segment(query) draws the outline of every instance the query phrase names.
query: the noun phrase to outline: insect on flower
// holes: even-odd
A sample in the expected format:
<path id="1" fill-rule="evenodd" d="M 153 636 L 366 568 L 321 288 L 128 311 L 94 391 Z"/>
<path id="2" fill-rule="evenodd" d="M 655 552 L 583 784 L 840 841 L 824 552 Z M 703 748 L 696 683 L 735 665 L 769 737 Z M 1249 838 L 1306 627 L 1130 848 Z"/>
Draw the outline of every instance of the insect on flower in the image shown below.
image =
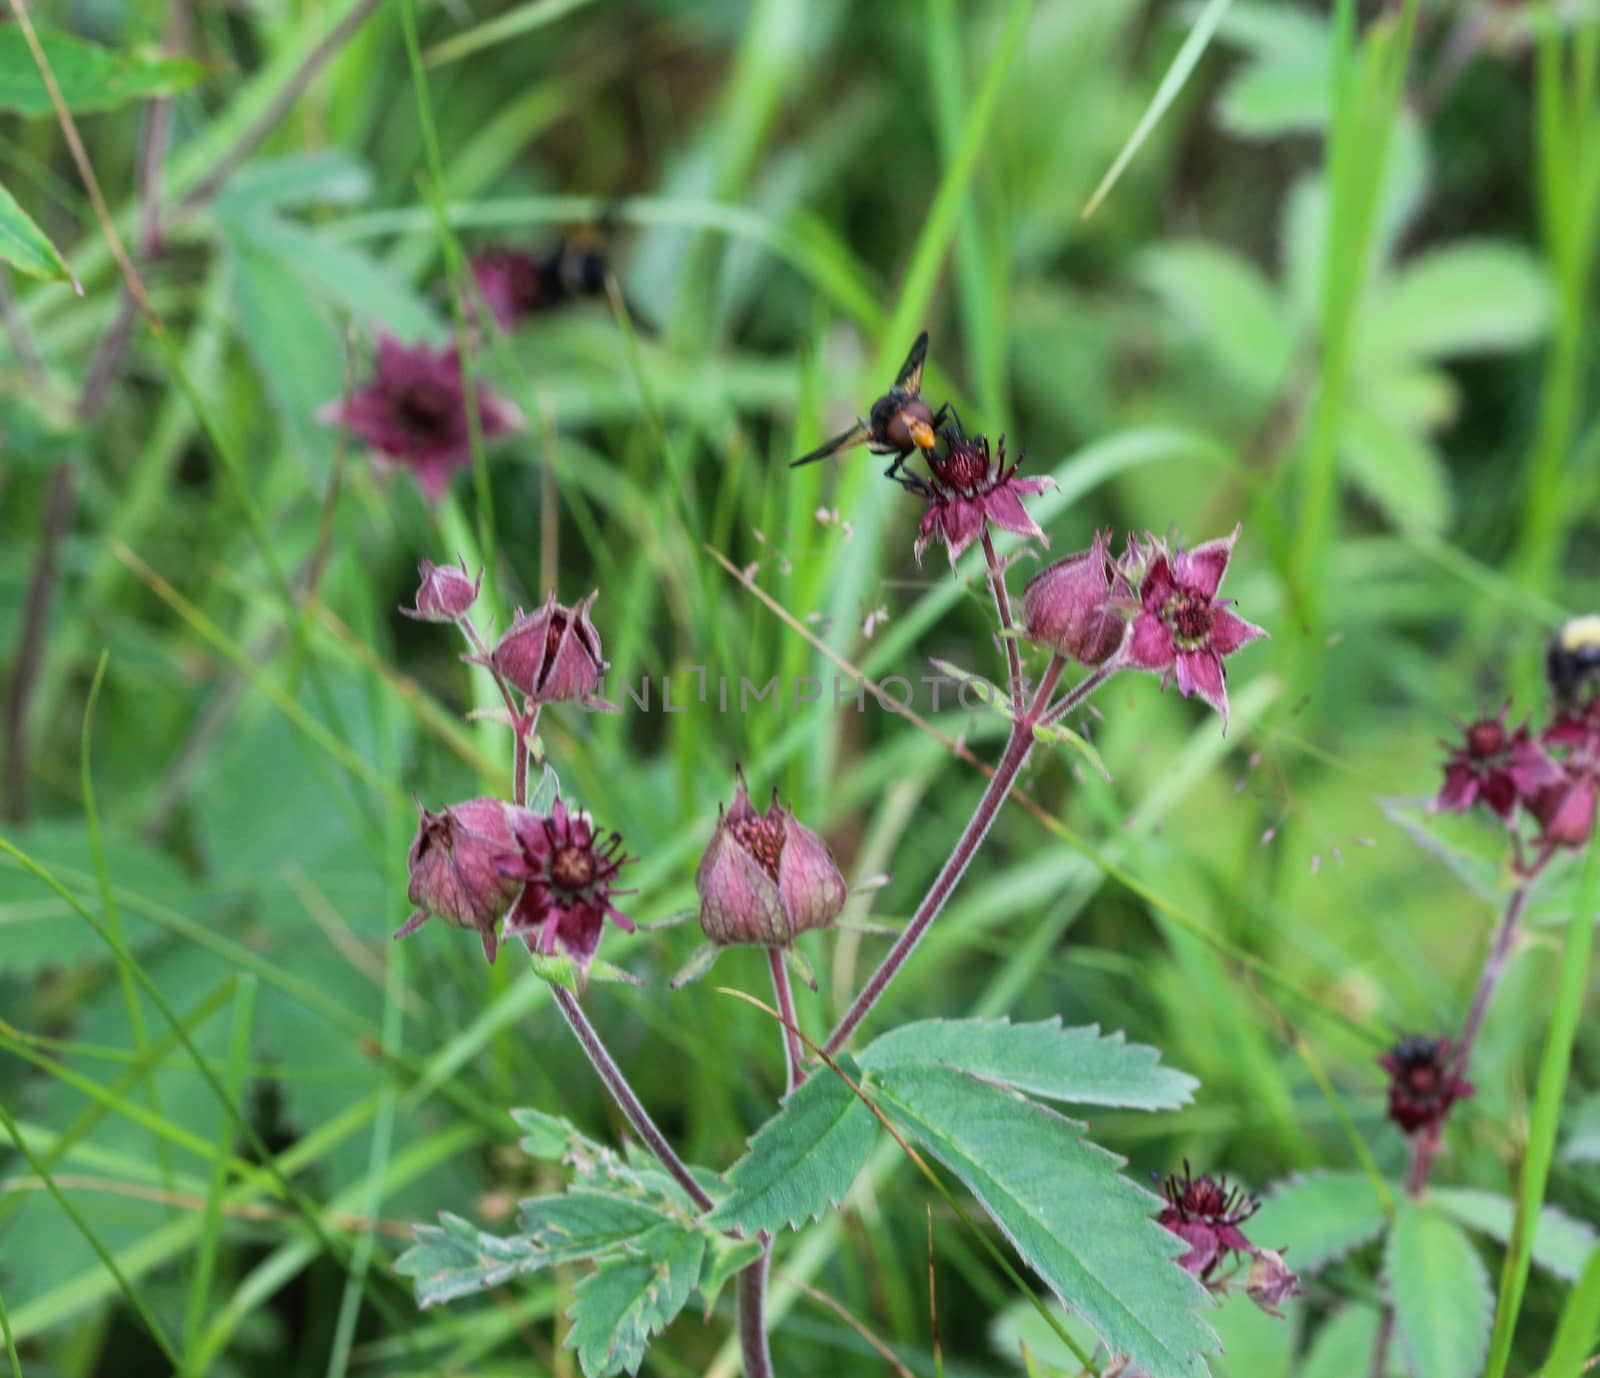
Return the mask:
<path id="1" fill-rule="evenodd" d="M 918 451 L 929 452 L 935 448 L 937 431 L 954 412 L 947 402 L 935 413 L 921 397 L 922 378 L 929 339 L 926 330 L 917 337 L 891 388 L 873 403 L 866 417 L 813 451 L 792 462 L 791 467 L 799 467 L 824 459 L 863 443 L 871 453 L 895 457 L 883 474 L 913 492 L 926 495 L 927 483 L 904 469 L 905 461 Z"/>
<path id="2" fill-rule="evenodd" d="M 1546 667 L 1549 684 L 1558 706 L 1563 712 L 1570 713 L 1579 707 L 1582 698 L 1600 691 L 1600 613 L 1572 618 L 1558 630 L 1547 648 Z"/>
<path id="3" fill-rule="evenodd" d="M 489 249 L 471 259 L 471 268 L 479 292 L 502 327 L 508 331 L 525 319 L 580 300 L 605 296 L 609 269 L 601 230 L 584 226 L 565 235 L 555 248 L 542 253 L 503 248 Z"/>

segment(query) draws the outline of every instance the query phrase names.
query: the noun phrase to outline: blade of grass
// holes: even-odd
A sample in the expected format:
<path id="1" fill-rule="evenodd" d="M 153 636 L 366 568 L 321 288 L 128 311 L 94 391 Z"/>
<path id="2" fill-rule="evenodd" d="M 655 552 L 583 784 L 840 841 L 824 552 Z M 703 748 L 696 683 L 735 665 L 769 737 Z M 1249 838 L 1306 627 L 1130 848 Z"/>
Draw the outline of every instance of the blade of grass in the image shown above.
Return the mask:
<path id="1" fill-rule="evenodd" d="M 487 48 L 534 31 L 590 4 L 593 0 L 528 0 L 506 12 L 455 35 L 422 53 L 422 64 L 430 68 L 446 65 Z"/>
<path id="2" fill-rule="evenodd" d="M 1502 1270 L 1486 1372 L 1486 1378 L 1505 1378 L 1531 1261 L 1534 1226 L 1543 1205 L 1558 1136 L 1561 1111 L 1572 1062 L 1573 1048 L 1585 1001 L 1594 939 L 1596 902 L 1600 895 L 1600 840 L 1591 840 L 1564 941 L 1559 978 L 1540 1066 L 1528 1142 L 1519 1180 L 1517 1213 Z"/>
<path id="3" fill-rule="evenodd" d="M 1582 1276 L 1569 1295 L 1547 1358 L 1537 1378 L 1580 1378 L 1590 1367 L 1590 1351 L 1600 1330 L 1600 1247 L 1591 1253 Z"/>
<path id="4" fill-rule="evenodd" d="M 216 1263 L 233 1128 L 225 1114 L 219 1120 L 194 1271 L 188 1291 L 183 1327 L 184 1373 L 198 1376 L 204 1372 L 198 1363 L 198 1344 L 207 1309 Z M 254 1006 L 258 984 L 255 977 L 247 973 L 238 976 L 227 1064 L 223 1083 L 236 1100 L 243 1092 L 253 1027 Z"/>
<path id="5" fill-rule="evenodd" d="M 14 1378 L 23 1378 L 20 1360 L 13 1337 L 7 1312 L 2 1297 L 0 1297 L 0 1333 L 3 1337 L 7 1354 Z"/>
<path id="6" fill-rule="evenodd" d="M 1084 219 L 1090 218 L 1107 196 L 1142 145 L 1177 97 L 1203 55 L 1232 0 L 1208 0 L 1173 59 L 1136 127 L 1091 196 L 1082 213 Z"/>
<path id="7" fill-rule="evenodd" d="M 47 1166 L 37 1157 L 4 1105 L 0 1102 L 0 1124 L 64 1213 L 90 1246 L 115 1282 L 130 1306 L 158 1347 L 175 1368 L 181 1368 L 182 1361 L 157 1317 L 151 1312 L 88 1223 L 66 1195 L 56 1184 Z"/>

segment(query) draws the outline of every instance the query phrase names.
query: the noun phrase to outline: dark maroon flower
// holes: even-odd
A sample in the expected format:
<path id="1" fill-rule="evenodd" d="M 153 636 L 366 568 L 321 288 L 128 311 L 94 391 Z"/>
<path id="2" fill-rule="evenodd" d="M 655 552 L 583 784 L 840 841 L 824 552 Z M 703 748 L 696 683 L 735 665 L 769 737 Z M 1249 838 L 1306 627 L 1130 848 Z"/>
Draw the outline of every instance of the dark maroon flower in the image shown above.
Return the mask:
<path id="1" fill-rule="evenodd" d="M 1232 601 L 1216 597 L 1241 528 L 1237 527 L 1229 537 L 1172 552 L 1153 538 L 1143 546 L 1131 537 L 1124 570 L 1131 574 L 1142 568 L 1139 592 L 1141 610 L 1133 621 L 1124 653 L 1128 665 L 1163 673 L 1162 688 L 1175 680 L 1184 698 L 1197 693 L 1222 715 L 1226 729 L 1228 712 L 1224 658 L 1267 632 L 1228 611 Z"/>
<path id="2" fill-rule="evenodd" d="M 483 575 L 481 570 L 475 579 L 468 574 L 463 560 L 458 566 L 438 566 L 425 559 L 419 563 L 420 584 L 414 608 L 400 608 L 402 615 L 418 620 L 455 623 L 470 610 L 480 591 Z"/>
<path id="3" fill-rule="evenodd" d="M 506 923 L 506 934 L 520 936 L 532 952 L 570 957 L 586 973 L 598 949 L 605 918 L 631 933 L 635 924 L 611 904 L 613 882 L 628 859 L 623 853 L 621 839 L 615 831 L 600 838 L 586 813 L 569 811 L 558 797 L 547 817 L 520 810 L 513 826 L 520 855 L 507 866 L 507 876 L 524 887 Z"/>
<path id="4" fill-rule="evenodd" d="M 1530 804 L 1541 791 L 1562 781 L 1561 771 L 1530 737 L 1526 724 L 1510 731 L 1505 723 L 1509 704 L 1492 717 L 1484 716 L 1464 727 L 1459 744 L 1440 742 L 1450 753 L 1445 766 L 1444 781 L 1431 809 L 1465 812 L 1480 801 L 1504 821 L 1510 822 L 1519 801 Z"/>
<path id="5" fill-rule="evenodd" d="M 1451 1064 L 1449 1039 L 1413 1035 L 1404 1037 L 1377 1062 L 1390 1074 L 1388 1116 L 1408 1134 L 1441 1125 L 1454 1102 L 1470 1097 L 1476 1088 L 1456 1074 Z"/>
<path id="6" fill-rule="evenodd" d="M 1157 1221 L 1189 1246 L 1188 1251 L 1179 1261 L 1181 1267 L 1205 1282 L 1229 1253 L 1253 1256 L 1258 1252 L 1240 1228 L 1260 1208 L 1258 1199 L 1228 1185 L 1226 1175 L 1194 1177 L 1187 1159 L 1182 1180 L 1173 1173 L 1162 1186 L 1166 1204 Z"/>
<path id="7" fill-rule="evenodd" d="M 599 635 L 587 615 L 598 594 L 594 593 L 570 609 L 558 604 L 552 591 L 544 605 L 530 614 L 519 610 L 511 626 L 490 653 L 489 662 L 493 669 L 529 698 L 539 702 L 590 700 L 605 668 Z"/>
<path id="8" fill-rule="evenodd" d="M 1586 846 L 1593 831 L 1600 792 L 1600 755 L 1590 748 L 1581 748 L 1562 763 L 1559 782 L 1540 791 L 1527 805 L 1540 826 L 1539 841 L 1547 847 L 1580 848 Z"/>
<path id="9" fill-rule="evenodd" d="M 1121 610 L 1134 602 L 1131 589 L 1109 554 L 1109 532 L 1096 532 L 1091 548 L 1063 558 L 1033 577 L 1025 587 L 1023 599 L 1023 624 L 1029 638 L 1085 665 L 1099 665 L 1111 657 L 1122 644 L 1127 625 Z"/>
<path id="10" fill-rule="evenodd" d="M 493 249 L 474 256 L 471 261 L 471 269 L 478 289 L 492 313 L 504 329 L 509 330 L 545 305 L 552 295 L 545 261 L 532 253 L 507 249 Z"/>
<path id="11" fill-rule="evenodd" d="M 952 568 L 960 554 L 983 532 L 986 522 L 1049 546 L 1048 539 L 1024 508 L 1020 497 L 1042 493 L 1053 483 L 1049 478 L 1017 478 L 1020 459 L 1007 468 L 1003 437 L 993 458 L 987 437 L 946 435 L 943 454 L 936 449 L 922 451 L 932 479 L 924 495 L 930 505 L 923 517 L 913 550 L 919 563 L 925 548 L 937 538 L 946 544 Z"/>
<path id="12" fill-rule="evenodd" d="M 319 414 L 323 421 L 345 425 L 378 451 L 387 465 L 410 468 L 429 500 L 437 501 L 447 488 L 453 472 L 470 464 L 471 454 L 468 417 L 458 355 L 454 346 L 437 351 L 422 343 L 410 347 L 388 336 L 379 336 L 374 377 L 348 395 L 328 403 Z M 491 440 L 523 424 L 516 408 L 480 385 L 477 390 L 479 422 L 484 440 Z"/>
<path id="13" fill-rule="evenodd" d="M 1581 707 L 1560 713 L 1539 735 L 1539 742 L 1547 748 L 1556 749 L 1593 747 L 1600 750 L 1600 696 L 1596 696 Z"/>
<path id="14" fill-rule="evenodd" d="M 712 943 L 787 947 L 800 933 L 831 925 L 845 906 L 846 884 L 825 842 L 780 805 L 775 791 L 765 815 L 753 808 L 742 772 L 738 772 L 733 803 L 720 813 L 717 827 L 696 872 L 696 887 L 701 901 L 700 924 Z"/>
<path id="15" fill-rule="evenodd" d="M 419 828 L 409 853 L 409 899 L 420 908 L 394 935 L 398 939 L 414 931 L 430 917 L 439 917 L 456 927 L 478 930 L 486 957 L 491 964 L 496 960 L 498 923 L 517 896 L 521 883 L 508 877 L 505 871 L 522 856 L 514 832 L 515 821 L 523 811 L 495 798 L 475 798 L 434 813 L 420 807 Z"/>

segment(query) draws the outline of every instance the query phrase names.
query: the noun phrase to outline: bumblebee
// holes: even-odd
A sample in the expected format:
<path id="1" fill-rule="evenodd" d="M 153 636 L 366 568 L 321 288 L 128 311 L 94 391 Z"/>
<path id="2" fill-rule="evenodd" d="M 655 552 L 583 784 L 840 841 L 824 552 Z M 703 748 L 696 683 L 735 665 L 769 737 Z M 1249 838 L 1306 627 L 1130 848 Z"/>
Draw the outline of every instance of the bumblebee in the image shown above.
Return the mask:
<path id="1" fill-rule="evenodd" d="M 1547 678 L 1553 695 L 1559 707 L 1566 711 L 1575 711 L 1591 696 L 1600 691 L 1600 614 L 1591 614 L 1568 620 L 1549 642 L 1546 659 Z"/>
<path id="2" fill-rule="evenodd" d="M 821 460 L 863 443 L 871 453 L 895 456 L 884 474 L 912 492 L 925 492 L 926 482 L 903 467 L 914 453 L 933 451 L 940 428 L 956 414 L 946 403 L 935 413 L 921 397 L 921 385 L 929 338 L 926 330 L 917 337 L 891 388 L 873 402 L 866 417 L 813 451 L 792 462 L 791 467 L 799 467 Z"/>

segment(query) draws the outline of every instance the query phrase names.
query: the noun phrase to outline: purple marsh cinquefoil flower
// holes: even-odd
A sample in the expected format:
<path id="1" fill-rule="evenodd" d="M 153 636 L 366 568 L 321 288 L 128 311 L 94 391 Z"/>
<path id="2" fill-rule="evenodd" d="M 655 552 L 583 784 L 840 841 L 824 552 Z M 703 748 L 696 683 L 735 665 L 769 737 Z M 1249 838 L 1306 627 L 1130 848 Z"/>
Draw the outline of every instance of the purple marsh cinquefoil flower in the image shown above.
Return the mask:
<path id="1" fill-rule="evenodd" d="M 1179 1262 L 1181 1267 L 1205 1282 L 1229 1253 L 1253 1256 L 1258 1252 L 1240 1227 L 1259 1209 L 1259 1200 L 1229 1185 L 1226 1176 L 1194 1175 L 1186 1160 L 1182 1179 L 1172 1173 L 1161 1187 L 1167 1204 L 1158 1217 L 1158 1223 L 1190 1246 Z"/>
<path id="2" fill-rule="evenodd" d="M 620 836 L 613 832 L 601 838 L 586 813 L 568 810 L 558 797 L 547 817 L 519 809 L 513 828 L 520 855 L 507 866 L 507 875 L 523 887 L 507 922 L 506 934 L 520 936 L 532 952 L 570 957 L 585 972 L 595 958 L 606 917 L 630 933 L 635 924 L 611 903 L 614 880 L 629 859 L 624 855 Z"/>
<path id="3" fill-rule="evenodd" d="M 436 814 L 420 807 L 419 828 L 409 853 L 409 899 L 420 908 L 395 934 L 396 939 L 410 934 L 431 917 L 440 917 L 453 926 L 479 932 L 487 961 L 494 963 L 497 951 L 497 926 L 521 890 L 521 883 L 505 874 L 520 857 L 513 822 L 521 811 L 499 799 L 483 797 L 448 806 Z"/>
<path id="4" fill-rule="evenodd" d="M 1007 467 L 1003 437 L 993 455 L 987 437 L 946 436 L 945 451 L 929 450 L 922 451 L 932 479 L 924 496 L 930 506 L 922 518 L 914 551 L 919 564 L 926 547 L 936 539 L 944 541 L 953 569 L 958 556 L 981 535 L 987 523 L 1048 545 L 1048 538 L 1022 505 L 1021 497 L 1040 494 L 1053 484 L 1049 478 L 1017 478 L 1020 460 Z"/>
<path id="5" fill-rule="evenodd" d="M 1224 659 L 1267 632 L 1230 611 L 1231 600 L 1216 598 L 1240 530 L 1238 526 L 1230 536 L 1187 549 L 1168 550 L 1165 544 L 1153 538 L 1142 545 L 1131 536 L 1124 571 L 1144 569 L 1139 584 L 1140 613 L 1134 618 L 1123 655 L 1129 666 L 1163 673 L 1163 687 L 1175 680 L 1182 696 L 1199 695 L 1222 715 L 1225 729 L 1228 713 Z"/>
<path id="6" fill-rule="evenodd" d="M 1441 743 L 1450 753 L 1444 768 L 1444 781 L 1432 805 L 1432 811 L 1466 812 L 1480 802 L 1509 824 L 1519 801 L 1531 804 L 1541 791 L 1562 781 L 1561 771 L 1531 738 L 1525 725 L 1510 731 L 1505 724 L 1509 703 L 1492 717 L 1484 716 L 1463 727 L 1460 744 Z"/>
<path id="7" fill-rule="evenodd" d="M 413 608 L 400 608 L 402 615 L 418 620 L 447 623 L 455 623 L 465 616 L 477 599 L 484 575 L 481 570 L 475 579 L 467 573 L 464 561 L 457 566 L 439 566 L 424 558 L 419 565 L 420 584 Z"/>
<path id="8" fill-rule="evenodd" d="M 1451 1064 L 1450 1039 L 1411 1035 L 1402 1038 L 1389 1053 L 1377 1060 L 1390 1075 L 1388 1115 L 1408 1135 L 1442 1124 L 1453 1104 L 1474 1094 L 1475 1088 L 1456 1073 Z"/>
<path id="9" fill-rule="evenodd" d="M 570 608 L 557 604 L 553 590 L 543 605 L 530 614 L 519 610 L 512 624 L 488 655 L 491 667 L 530 699 L 540 703 L 592 699 L 605 667 L 599 634 L 587 616 L 597 592 Z"/>
<path id="10" fill-rule="evenodd" d="M 438 502 L 456 471 L 470 465 L 471 452 L 468 416 L 458 354 L 453 346 L 438 351 L 425 344 L 407 345 L 386 335 L 379 337 L 374 372 L 370 379 L 350 393 L 327 404 L 319 414 L 321 420 L 346 426 L 379 453 L 385 466 L 409 468 L 430 501 Z M 481 434 L 486 442 L 522 425 L 521 414 L 509 403 L 479 384 L 477 400 Z"/>
<path id="11" fill-rule="evenodd" d="M 1132 590 L 1109 554 L 1109 531 L 1096 532 L 1090 549 L 1060 559 L 1033 577 L 1025 587 L 1023 599 L 1023 624 L 1029 638 L 1083 665 L 1100 665 L 1122 646 L 1127 624 L 1121 610 L 1133 602 Z"/>

